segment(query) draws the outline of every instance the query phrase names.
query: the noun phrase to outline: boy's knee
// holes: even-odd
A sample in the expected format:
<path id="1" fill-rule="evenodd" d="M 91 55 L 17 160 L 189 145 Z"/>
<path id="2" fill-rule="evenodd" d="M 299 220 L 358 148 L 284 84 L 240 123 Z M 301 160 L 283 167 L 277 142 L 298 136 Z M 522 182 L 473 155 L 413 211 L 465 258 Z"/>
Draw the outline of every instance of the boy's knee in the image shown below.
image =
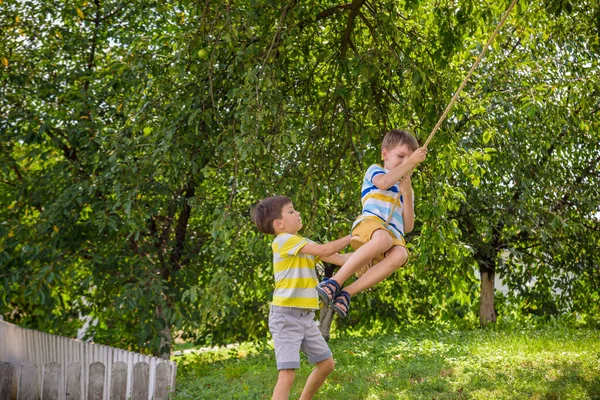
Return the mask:
<path id="1" fill-rule="evenodd" d="M 375 231 L 372 236 L 372 239 L 376 240 L 377 243 L 379 248 L 382 253 L 386 251 L 391 248 L 393 244 L 393 240 L 389 233 L 386 231 L 382 229 Z"/>
<path id="2" fill-rule="evenodd" d="M 395 269 L 399 269 L 405 265 L 408 259 L 408 252 L 405 247 L 401 246 L 394 246 L 386 256 L 386 258 L 388 257 L 392 257 L 395 261 L 394 263 Z"/>
<path id="3" fill-rule="evenodd" d="M 287 384 L 291 386 L 295 378 L 295 370 L 293 369 L 285 369 L 279 371 L 279 375 L 278 379 L 283 383 Z"/>
<path id="4" fill-rule="evenodd" d="M 322 370 L 325 374 L 330 374 L 335 368 L 335 362 L 333 358 L 334 357 L 329 357 L 329 358 L 325 360 L 318 363 L 317 362 L 317 367 Z"/>

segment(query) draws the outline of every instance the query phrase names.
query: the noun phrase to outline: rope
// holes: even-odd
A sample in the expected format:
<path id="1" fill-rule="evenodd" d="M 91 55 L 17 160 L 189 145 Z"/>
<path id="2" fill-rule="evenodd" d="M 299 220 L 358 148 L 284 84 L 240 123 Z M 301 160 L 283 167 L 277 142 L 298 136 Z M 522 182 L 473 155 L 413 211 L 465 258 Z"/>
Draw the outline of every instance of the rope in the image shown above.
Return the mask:
<path id="1" fill-rule="evenodd" d="M 479 65 L 489 46 L 493 41 L 501 29 L 518 0 L 513 0 L 512 2 L 505 12 L 501 20 L 485 45 L 477 59 L 462 82 L 443 113 L 422 147 L 427 147 L 429 143 L 433 138 L 461 93 L 462 90 L 474 71 Z M 388 226 L 399 201 L 401 194 L 400 190 L 386 221 L 384 226 Z"/>
<path id="2" fill-rule="evenodd" d="M 495 38 L 509 15 L 516 4 L 518 0 L 513 0 L 499 23 L 486 44 L 483 48 L 479 56 L 464 79 L 448 105 L 427 139 L 423 146 L 426 147 L 432 139 L 456 101 L 467 82 L 474 71 L 479 65 L 489 46 Z"/>

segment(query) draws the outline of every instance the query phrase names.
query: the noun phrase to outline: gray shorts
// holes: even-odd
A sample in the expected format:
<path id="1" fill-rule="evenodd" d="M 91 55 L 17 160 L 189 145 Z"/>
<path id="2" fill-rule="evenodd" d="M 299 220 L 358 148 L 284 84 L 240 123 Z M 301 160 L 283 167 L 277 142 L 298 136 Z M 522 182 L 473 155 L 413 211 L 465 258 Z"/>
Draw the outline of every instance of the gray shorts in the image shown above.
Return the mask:
<path id="1" fill-rule="evenodd" d="M 269 317 L 269 328 L 273 338 L 277 365 L 277 370 L 288 369 L 296 369 L 300 368 L 300 351 L 303 351 L 307 356 L 310 363 L 315 363 L 323 361 L 329 358 L 332 354 L 325 340 L 319 330 L 314 320 L 315 315 L 314 310 L 289 307 L 283 307 L 271 305 Z"/>

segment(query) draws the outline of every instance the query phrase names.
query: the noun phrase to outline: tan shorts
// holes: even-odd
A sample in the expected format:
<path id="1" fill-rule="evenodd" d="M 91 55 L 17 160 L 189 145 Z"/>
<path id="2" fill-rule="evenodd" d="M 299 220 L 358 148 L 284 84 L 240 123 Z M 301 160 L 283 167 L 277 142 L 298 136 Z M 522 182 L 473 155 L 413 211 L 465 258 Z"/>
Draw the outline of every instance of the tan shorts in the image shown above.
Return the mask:
<path id="1" fill-rule="evenodd" d="M 314 310 L 290 307 L 285 307 L 270 305 L 269 328 L 273 338 L 277 367 L 278 370 L 287 369 L 296 369 L 300 368 L 300 351 L 304 352 L 307 356 L 310 363 L 315 363 L 323 361 L 332 356 L 331 351 L 321 333 L 314 320 L 315 316 Z"/>
<path id="2" fill-rule="evenodd" d="M 355 250 L 370 240 L 373 234 L 377 230 L 386 230 L 392 239 L 392 246 L 401 246 L 406 248 L 406 244 L 404 238 L 397 238 L 391 230 L 385 227 L 384 221 L 379 221 L 372 219 L 363 219 L 352 231 L 351 247 Z M 379 262 L 384 258 L 384 254 L 375 257 L 375 263 Z"/>

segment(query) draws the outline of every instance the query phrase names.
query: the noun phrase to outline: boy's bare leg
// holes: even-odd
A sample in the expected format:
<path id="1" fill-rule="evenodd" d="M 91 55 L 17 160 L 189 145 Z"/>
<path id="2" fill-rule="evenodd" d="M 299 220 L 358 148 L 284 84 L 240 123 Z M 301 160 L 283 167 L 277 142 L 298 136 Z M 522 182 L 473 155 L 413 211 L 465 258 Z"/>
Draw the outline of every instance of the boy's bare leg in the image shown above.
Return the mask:
<path id="1" fill-rule="evenodd" d="M 318 390 L 323 384 L 328 375 L 334 370 L 335 364 L 333 357 L 329 357 L 329 358 L 323 361 L 316 363 L 316 367 L 311 373 L 308 378 L 305 386 L 301 395 L 300 400 L 311 400 Z"/>
<path id="2" fill-rule="evenodd" d="M 372 235 L 370 240 L 354 252 L 351 256 L 331 279 L 335 280 L 340 286 L 343 286 L 344 282 L 358 270 L 372 260 L 378 255 L 387 252 L 392 246 L 392 239 L 387 231 L 381 229 L 375 231 Z"/>
<path id="3" fill-rule="evenodd" d="M 295 369 L 284 369 L 279 371 L 278 380 L 273 393 L 272 400 L 288 400 L 291 388 L 294 381 L 295 375 Z"/>
<path id="4" fill-rule="evenodd" d="M 402 246 L 395 246 L 390 250 L 388 251 L 384 259 L 372 267 L 363 275 L 360 278 L 344 289 L 352 296 L 353 296 L 373 286 L 388 277 L 399 268 L 405 264 L 408 258 L 408 251 Z"/>

